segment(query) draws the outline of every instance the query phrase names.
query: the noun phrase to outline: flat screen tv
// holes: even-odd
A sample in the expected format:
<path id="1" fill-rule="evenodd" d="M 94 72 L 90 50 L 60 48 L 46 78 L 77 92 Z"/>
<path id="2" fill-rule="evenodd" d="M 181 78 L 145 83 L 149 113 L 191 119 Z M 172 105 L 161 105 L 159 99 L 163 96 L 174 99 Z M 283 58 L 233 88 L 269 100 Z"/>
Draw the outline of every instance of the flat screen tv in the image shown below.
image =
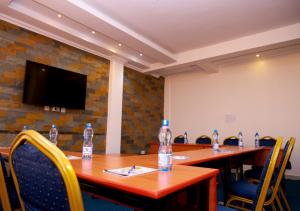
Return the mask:
<path id="1" fill-rule="evenodd" d="M 30 61 L 26 61 L 25 77 L 23 97 L 23 103 L 27 104 L 45 106 L 49 106 L 62 107 L 72 109 L 85 109 L 86 89 L 87 80 L 87 76 L 82 74 L 77 73 L 54 67 Z"/>

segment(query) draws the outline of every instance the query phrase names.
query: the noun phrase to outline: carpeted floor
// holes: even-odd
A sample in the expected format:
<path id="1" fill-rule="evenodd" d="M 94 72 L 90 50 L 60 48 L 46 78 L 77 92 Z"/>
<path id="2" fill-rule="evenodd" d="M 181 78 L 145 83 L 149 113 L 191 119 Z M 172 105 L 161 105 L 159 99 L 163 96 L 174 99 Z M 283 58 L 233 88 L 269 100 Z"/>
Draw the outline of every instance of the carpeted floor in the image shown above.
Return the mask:
<path id="1" fill-rule="evenodd" d="M 113 203 L 98 199 L 94 199 L 94 198 L 84 193 L 83 192 L 84 206 L 86 211 L 129 211 L 133 210 L 133 209 L 118 205 Z M 286 184 L 287 197 L 292 210 L 293 211 L 300 211 L 300 202 L 299 198 L 300 192 L 300 180 L 288 180 L 287 179 Z M 219 188 L 218 191 L 218 200 L 222 201 L 223 198 L 222 193 L 223 192 L 221 188 Z"/>

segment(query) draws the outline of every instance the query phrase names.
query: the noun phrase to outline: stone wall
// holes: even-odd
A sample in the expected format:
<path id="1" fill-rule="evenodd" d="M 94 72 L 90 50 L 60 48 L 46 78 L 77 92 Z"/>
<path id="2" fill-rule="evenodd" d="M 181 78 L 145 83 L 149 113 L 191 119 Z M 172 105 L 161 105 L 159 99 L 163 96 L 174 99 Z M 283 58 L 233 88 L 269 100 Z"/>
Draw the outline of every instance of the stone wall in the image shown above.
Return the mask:
<path id="1" fill-rule="evenodd" d="M 82 146 L 82 134 L 86 122 L 91 122 L 95 132 L 94 145 L 95 152 L 102 153 L 105 149 L 105 140 L 107 113 L 108 77 L 109 65 L 109 61 L 43 36 L 13 25 L 0 20 L 0 146 L 8 146 L 18 132 L 22 129 L 23 125 L 29 125 L 29 127 L 38 131 L 48 137 L 48 132 L 52 123 L 56 124 L 60 134 L 58 144 L 59 147 L 66 150 L 80 151 Z M 42 107 L 27 105 L 22 103 L 23 86 L 26 60 L 30 60 L 52 66 L 57 67 L 87 75 L 87 85 L 86 110 L 69 110 L 65 113 L 57 113 L 44 111 Z"/>
<path id="2" fill-rule="evenodd" d="M 121 151 L 124 153 L 140 153 L 141 150 L 145 150 L 149 153 L 149 146 L 150 142 L 157 139 L 158 132 L 161 125 L 161 121 L 163 118 L 164 86 L 164 78 L 156 78 L 152 76 L 143 74 L 136 71 L 125 68 L 124 75 L 123 105 L 122 118 L 122 138 Z"/>

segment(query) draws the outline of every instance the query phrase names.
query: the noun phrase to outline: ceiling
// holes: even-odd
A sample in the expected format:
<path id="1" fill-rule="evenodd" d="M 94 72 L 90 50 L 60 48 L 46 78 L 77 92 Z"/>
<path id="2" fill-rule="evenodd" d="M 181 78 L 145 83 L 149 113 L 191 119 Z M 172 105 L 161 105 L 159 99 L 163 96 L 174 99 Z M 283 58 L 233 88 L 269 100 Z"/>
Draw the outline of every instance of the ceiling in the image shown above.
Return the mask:
<path id="1" fill-rule="evenodd" d="M 254 0 L 250 1 L 230 0 L 191 0 L 187 1 L 177 0 L 128 0 L 124 1 L 116 0 L 22 0 L 0 0 L 0 18 L 4 20 L 44 35 L 81 49 L 102 57 L 110 59 L 119 57 L 126 61 L 125 65 L 141 72 L 157 75 L 165 75 L 188 71 L 203 71 L 209 73 L 218 72 L 218 61 L 222 62 L 233 59 L 247 56 L 251 57 L 257 53 L 270 55 L 273 50 L 277 55 L 281 48 L 286 52 L 288 48 L 300 47 L 300 1 L 294 0 Z"/>

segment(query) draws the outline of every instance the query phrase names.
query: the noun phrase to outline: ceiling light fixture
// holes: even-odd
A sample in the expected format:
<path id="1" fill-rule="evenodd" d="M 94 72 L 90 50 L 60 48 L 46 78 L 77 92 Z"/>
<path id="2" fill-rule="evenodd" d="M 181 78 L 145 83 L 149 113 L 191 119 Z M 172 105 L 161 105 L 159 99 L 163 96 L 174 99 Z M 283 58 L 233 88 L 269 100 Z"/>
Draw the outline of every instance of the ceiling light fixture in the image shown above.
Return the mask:
<path id="1" fill-rule="evenodd" d="M 143 56 L 142 52 L 141 54 L 140 52 L 139 56 Z"/>
<path id="2" fill-rule="evenodd" d="M 92 30 L 92 34 L 95 34 L 97 32 L 93 31 Z"/>
<path id="3" fill-rule="evenodd" d="M 259 58 L 260 56 L 260 54 L 256 54 L 256 57 Z"/>
<path id="4" fill-rule="evenodd" d="M 57 14 L 57 17 L 60 18 L 63 16 L 61 14 Z"/>
<path id="5" fill-rule="evenodd" d="M 122 43 L 118 43 L 118 46 L 121 47 L 122 45 Z"/>

